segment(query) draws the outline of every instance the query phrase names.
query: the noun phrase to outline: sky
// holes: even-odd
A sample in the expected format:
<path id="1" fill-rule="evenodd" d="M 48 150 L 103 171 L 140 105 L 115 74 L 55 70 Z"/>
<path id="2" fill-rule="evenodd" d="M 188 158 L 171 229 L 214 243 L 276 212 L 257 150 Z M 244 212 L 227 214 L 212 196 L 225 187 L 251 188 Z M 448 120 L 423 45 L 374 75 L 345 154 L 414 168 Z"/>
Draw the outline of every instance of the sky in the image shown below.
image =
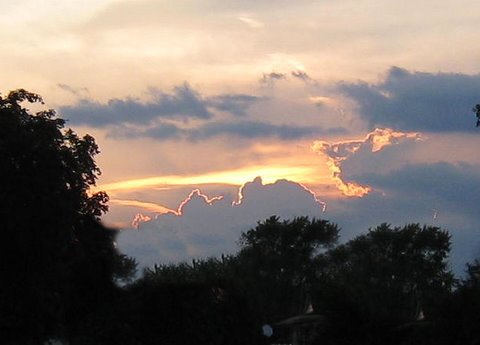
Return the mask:
<path id="1" fill-rule="evenodd" d="M 102 219 L 107 225 L 123 229 L 117 240 L 120 249 L 147 265 L 236 252 L 239 235 L 272 214 L 285 218 L 305 215 L 327 219 L 340 225 L 342 242 L 385 222 L 399 227 L 411 222 L 438 226 L 451 231 L 453 246 L 451 265 L 459 273 L 467 261 L 480 256 L 479 206 L 480 202 L 480 135 L 472 107 L 480 101 L 480 47 L 476 45 L 480 32 L 480 3 L 474 0 L 404 1 L 400 3 L 384 0 L 327 1 L 141 0 L 62 0 L 19 0 L 15 2 L 0 0 L 1 43 L 0 76 L 3 94 L 20 87 L 39 94 L 79 134 L 92 134 L 102 150 L 96 161 L 103 172 L 95 189 L 108 191 L 110 210 Z"/>

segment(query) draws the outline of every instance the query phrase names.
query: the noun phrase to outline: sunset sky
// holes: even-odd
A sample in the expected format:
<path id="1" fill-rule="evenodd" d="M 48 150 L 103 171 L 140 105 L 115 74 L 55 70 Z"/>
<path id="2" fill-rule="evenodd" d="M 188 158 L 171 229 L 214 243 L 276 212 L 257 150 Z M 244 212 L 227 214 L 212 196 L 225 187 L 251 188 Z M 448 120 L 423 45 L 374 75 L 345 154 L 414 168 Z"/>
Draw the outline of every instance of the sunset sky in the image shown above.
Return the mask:
<path id="1" fill-rule="evenodd" d="M 343 241 L 385 221 L 400 226 L 413 221 L 447 228 L 453 236 L 452 266 L 461 272 L 464 262 L 480 256 L 480 131 L 471 107 L 480 102 L 480 2 L 473 0 L 412 1 L 362 0 L 329 1 L 137 0 L 62 0 L 2 1 L 0 78 L 2 95 L 19 87 L 42 95 L 47 106 L 55 109 L 77 133 L 94 135 L 102 151 L 96 160 L 103 173 L 96 188 L 110 194 L 110 212 L 103 218 L 106 224 L 124 229 L 139 227 L 119 237 L 120 248 L 147 264 L 234 251 L 239 234 L 273 213 L 283 217 L 306 215 L 326 218 L 339 224 Z"/>

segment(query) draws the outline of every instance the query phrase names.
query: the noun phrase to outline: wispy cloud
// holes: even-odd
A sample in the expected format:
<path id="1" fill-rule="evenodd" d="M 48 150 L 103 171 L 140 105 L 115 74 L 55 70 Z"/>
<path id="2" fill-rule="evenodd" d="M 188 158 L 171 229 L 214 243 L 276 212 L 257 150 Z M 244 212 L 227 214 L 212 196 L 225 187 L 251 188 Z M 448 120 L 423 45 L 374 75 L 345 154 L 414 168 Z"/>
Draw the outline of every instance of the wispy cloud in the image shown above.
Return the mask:
<path id="1" fill-rule="evenodd" d="M 264 73 L 259 81 L 263 84 L 271 85 L 275 83 L 277 81 L 285 80 L 286 78 L 286 74 L 277 72 L 271 72 L 269 73 Z"/>
<path id="2" fill-rule="evenodd" d="M 242 22 L 248 26 L 253 29 L 260 29 L 265 27 L 265 24 L 262 22 L 249 16 L 244 15 L 242 16 L 238 16 L 237 19 Z"/>
<path id="3" fill-rule="evenodd" d="M 89 91 L 88 88 L 83 87 L 79 88 L 74 87 L 67 84 L 62 83 L 58 83 L 57 86 L 64 91 L 65 91 L 75 96 L 79 97 L 83 97 L 88 94 Z"/>
<path id="4" fill-rule="evenodd" d="M 307 83 L 315 82 L 315 80 L 310 77 L 305 71 L 301 70 L 294 70 L 296 71 L 291 71 L 291 75 L 295 78 L 299 79 Z"/>

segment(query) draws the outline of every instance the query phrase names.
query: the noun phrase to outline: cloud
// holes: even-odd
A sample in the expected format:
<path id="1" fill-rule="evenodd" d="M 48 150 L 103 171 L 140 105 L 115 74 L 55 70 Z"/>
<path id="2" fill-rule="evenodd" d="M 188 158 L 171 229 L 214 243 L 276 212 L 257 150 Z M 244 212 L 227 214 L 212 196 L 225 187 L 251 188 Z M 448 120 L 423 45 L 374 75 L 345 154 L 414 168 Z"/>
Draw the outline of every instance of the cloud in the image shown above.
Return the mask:
<path id="1" fill-rule="evenodd" d="M 300 126 L 283 124 L 279 125 L 263 122 L 242 120 L 233 122 L 221 121 L 216 121 L 188 128 L 183 128 L 175 124 L 169 123 L 160 123 L 145 129 L 134 127 L 118 127 L 111 129 L 109 135 L 114 138 L 122 139 L 145 138 L 151 138 L 157 140 L 181 139 L 193 142 L 223 136 L 246 139 L 261 139 L 276 138 L 282 140 L 294 140 L 317 136 L 325 133 L 336 134 L 345 133 L 344 129 L 340 128 L 324 129 L 319 127 L 307 126 Z"/>
<path id="2" fill-rule="evenodd" d="M 167 94 L 160 91 L 155 91 L 154 100 L 149 102 L 141 102 L 140 100 L 131 98 L 123 99 L 111 99 L 105 104 L 83 99 L 73 106 L 65 106 L 60 108 L 60 112 L 74 124 L 79 124 L 88 125 L 96 127 L 102 127 L 114 124 L 124 123 L 131 124 L 147 124 L 158 118 L 194 118 L 207 119 L 212 117 L 212 116 L 200 94 L 191 88 L 187 83 L 183 85 L 175 87 L 172 94 Z"/>
<path id="3" fill-rule="evenodd" d="M 480 75 L 468 75 L 462 74 L 413 72 L 397 67 L 392 67 L 388 72 L 385 79 L 381 82 L 376 84 L 368 84 L 364 82 L 340 84 L 340 91 L 357 102 L 359 107 L 361 117 L 373 128 L 377 126 L 385 126 L 404 131 L 429 131 L 433 132 L 464 131 L 475 131 L 475 119 L 471 109 L 480 99 Z"/>
<path id="4" fill-rule="evenodd" d="M 480 178 L 479 173 L 480 167 L 464 163 L 458 163 L 436 162 L 438 163 L 407 165 L 386 174 L 370 173 L 357 176 L 358 180 L 370 185 L 386 194 L 393 194 L 399 198 L 411 201 L 415 199 L 424 201 L 428 200 L 432 203 L 442 204 L 446 213 L 454 209 L 457 214 L 472 218 L 478 214 L 478 206 L 480 203 Z"/>
<path id="5" fill-rule="evenodd" d="M 142 128 L 123 125 L 115 126 L 108 130 L 107 137 L 118 139 L 152 138 L 161 140 L 165 140 L 178 139 L 184 136 L 185 130 L 172 123 L 164 123 L 162 122 L 149 127 L 144 129 Z"/>
<path id="6" fill-rule="evenodd" d="M 75 96 L 81 96 L 85 94 L 88 94 L 89 90 L 86 88 L 85 87 L 81 88 L 76 88 L 71 86 L 67 84 L 62 83 L 58 83 L 57 86 L 64 91 L 65 91 Z"/>
<path id="7" fill-rule="evenodd" d="M 293 140 L 317 135 L 323 131 L 321 129 L 309 126 L 281 125 L 277 125 L 268 123 L 253 121 L 243 121 L 238 123 L 230 122 L 226 123 L 216 122 L 209 123 L 201 127 L 190 132 L 188 136 L 191 140 L 194 140 L 210 138 L 215 136 L 224 135 L 245 138 L 278 138 L 284 140 Z"/>
<path id="8" fill-rule="evenodd" d="M 162 262 L 176 262 L 201 257 L 219 255 L 223 253 L 234 253 L 237 249 L 236 243 L 242 231 L 246 231 L 255 226 L 257 222 L 273 215 L 277 215 L 285 219 L 300 216 L 322 217 L 324 204 L 317 200 L 313 193 L 298 183 L 285 180 L 280 180 L 272 184 L 263 184 L 261 178 L 257 178 L 251 182 L 248 182 L 239 190 L 239 194 L 235 200 L 231 198 L 213 198 L 209 199 L 198 191 L 190 194 L 180 207 L 181 213 L 175 214 L 171 213 L 158 215 L 153 219 L 144 218 L 138 230 L 125 230 L 121 232 L 117 240 L 119 248 L 123 253 L 133 256 L 140 262 L 141 266 L 147 266 Z M 136 218 L 141 221 L 141 216 Z"/>
<path id="9" fill-rule="evenodd" d="M 283 73 L 275 72 L 271 72 L 269 73 L 263 73 L 261 80 L 260 78 L 260 83 L 264 84 L 271 85 L 276 81 L 286 80 L 286 75 Z"/>
<path id="10" fill-rule="evenodd" d="M 312 146 L 313 151 L 323 155 L 327 159 L 326 163 L 329 168 L 336 183 L 337 188 L 346 196 L 358 197 L 362 197 L 372 191 L 371 187 L 352 181 L 346 181 L 342 170 L 342 166 L 345 161 L 349 159 L 360 151 L 365 151 L 373 153 L 377 152 L 388 146 L 397 144 L 405 140 L 420 140 L 420 134 L 413 132 L 406 133 L 402 132 L 397 132 L 389 128 L 382 129 L 378 128 L 367 134 L 365 138 L 360 140 L 349 140 L 332 143 L 325 141 L 315 141 Z"/>
<path id="11" fill-rule="evenodd" d="M 291 71 L 291 75 L 295 78 L 299 79 L 306 83 L 316 83 L 316 81 L 308 75 L 305 71 L 301 70 L 294 70 L 296 71 Z"/>
<path id="12" fill-rule="evenodd" d="M 242 94 L 233 94 L 219 95 L 208 98 L 204 97 L 186 83 L 174 88 L 171 94 L 155 89 L 149 90 L 154 100 L 143 102 L 136 98 L 116 99 L 111 99 L 106 104 L 86 99 L 82 99 L 73 105 L 60 107 L 60 112 L 73 124 L 89 125 L 95 127 L 103 127 L 122 124 L 137 125 L 147 125 L 160 119 L 178 120 L 193 119 L 207 120 L 215 117 L 211 110 L 217 110 L 239 116 L 244 115 L 249 106 L 259 101 L 260 97 Z"/>
<path id="13" fill-rule="evenodd" d="M 345 241 L 373 226 L 385 222 L 400 226 L 406 223 L 417 222 L 423 224 L 431 224 L 449 230 L 452 236 L 453 249 L 451 259 L 452 266 L 459 275 L 462 271 L 465 263 L 478 255 L 480 246 L 480 233 L 478 227 L 478 206 L 480 202 L 480 166 L 466 163 L 457 163 L 438 162 L 429 164 L 422 163 L 416 164 L 408 164 L 387 172 L 372 172 L 355 176 L 356 182 L 369 185 L 374 191 L 362 198 L 337 199 L 327 200 L 329 206 L 327 214 L 329 219 L 338 223 L 342 229 L 342 237 Z"/>
<path id="14" fill-rule="evenodd" d="M 265 27 L 265 25 L 264 23 L 249 16 L 240 16 L 236 18 L 248 26 L 253 29 L 261 29 Z"/>
<path id="15" fill-rule="evenodd" d="M 208 98 L 207 102 L 208 106 L 212 107 L 218 110 L 226 112 L 234 115 L 241 116 L 246 115 L 246 112 L 250 106 L 262 100 L 262 98 L 257 96 L 242 94 L 228 94 L 226 95 L 221 95 Z"/>
<path id="16" fill-rule="evenodd" d="M 362 198 L 319 197 L 329 205 L 324 213 L 325 204 L 306 188 L 295 182 L 284 180 L 271 184 L 265 184 L 258 178 L 240 187 L 238 195 L 225 195 L 221 198 L 208 198 L 197 191 L 192 192 L 180 205 L 176 211 L 158 215 L 151 213 L 138 215 L 135 220 L 139 226 L 139 230 L 123 230 L 117 239 L 120 251 L 137 258 L 143 267 L 162 262 L 175 262 L 208 256 L 215 256 L 225 253 L 234 253 L 238 249 L 235 243 L 241 233 L 255 226 L 256 222 L 272 215 L 278 215 L 285 219 L 306 215 L 313 217 L 328 219 L 341 227 L 340 239 L 344 242 L 383 222 L 401 226 L 413 222 L 436 225 L 449 230 L 453 237 L 452 267 L 460 274 L 464 264 L 477 254 L 480 243 L 477 223 L 480 200 L 480 166 L 461 163 L 438 162 L 430 164 L 410 164 L 391 171 L 379 173 L 373 172 L 356 176 L 357 182 L 370 185 L 373 191 Z M 145 212 L 153 210 L 156 206 L 149 204 L 144 208 Z"/>

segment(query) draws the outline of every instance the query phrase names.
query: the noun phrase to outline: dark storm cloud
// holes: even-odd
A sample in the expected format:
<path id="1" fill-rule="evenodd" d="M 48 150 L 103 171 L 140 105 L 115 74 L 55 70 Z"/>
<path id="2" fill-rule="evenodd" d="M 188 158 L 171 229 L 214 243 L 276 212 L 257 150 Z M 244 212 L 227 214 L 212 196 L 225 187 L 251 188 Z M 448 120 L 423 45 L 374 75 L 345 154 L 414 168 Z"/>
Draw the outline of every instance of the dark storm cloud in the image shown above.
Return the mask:
<path id="1" fill-rule="evenodd" d="M 96 127 L 104 127 L 113 125 L 126 124 L 147 125 L 158 119 L 186 119 L 191 118 L 207 120 L 214 116 L 212 110 L 217 110 L 235 115 L 244 115 L 249 106 L 260 100 L 261 98 L 249 95 L 237 94 L 220 95 L 209 98 L 204 98 L 187 84 L 175 87 L 172 93 L 168 94 L 158 90 L 151 90 L 153 101 L 143 102 L 135 98 L 117 99 L 111 99 L 106 104 L 84 99 L 74 105 L 61 107 L 60 111 L 71 123 Z"/>
<path id="2" fill-rule="evenodd" d="M 396 67 L 392 67 L 383 82 L 376 84 L 368 84 L 364 82 L 352 83 L 344 83 L 340 85 L 340 90 L 359 104 L 361 117 L 367 121 L 372 128 L 379 126 L 386 126 L 402 130 L 416 130 L 437 132 L 458 131 L 470 131 L 475 130 L 475 118 L 471 109 L 475 104 L 480 103 L 480 75 L 473 75 L 442 73 L 434 73 L 412 72 Z"/>

